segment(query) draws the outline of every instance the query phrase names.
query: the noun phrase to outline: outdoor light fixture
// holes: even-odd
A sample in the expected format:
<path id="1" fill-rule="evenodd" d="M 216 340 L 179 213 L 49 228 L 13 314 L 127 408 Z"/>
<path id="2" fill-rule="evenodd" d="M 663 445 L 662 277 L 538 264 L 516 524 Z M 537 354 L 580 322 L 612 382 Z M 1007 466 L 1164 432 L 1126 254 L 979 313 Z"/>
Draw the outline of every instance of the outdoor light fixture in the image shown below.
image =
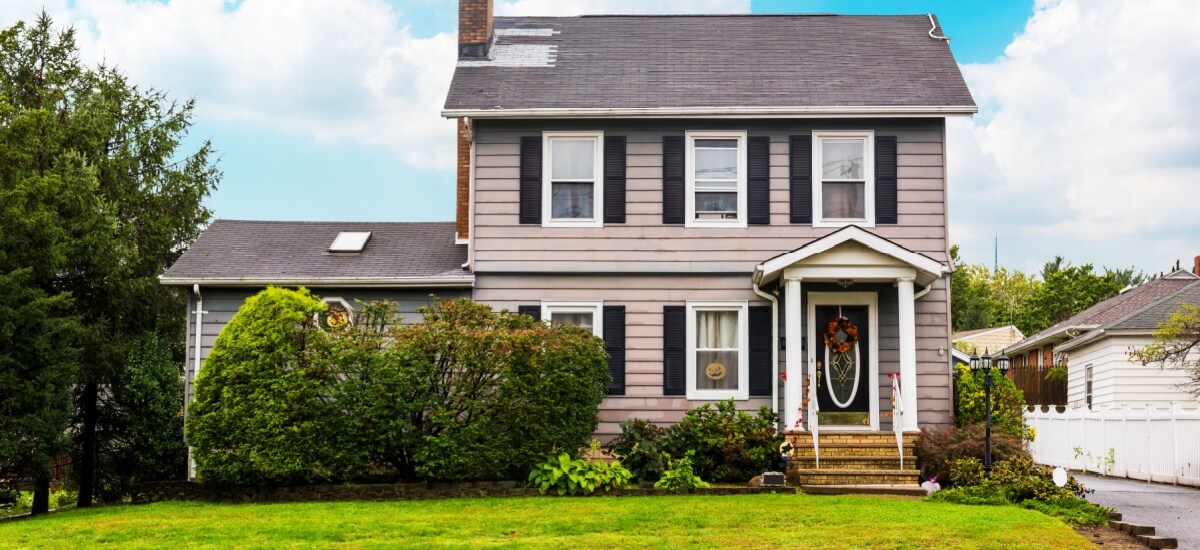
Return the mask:
<path id="1" fill-rule="evenodd" d="M 1010 366 L 1010 360 L 1001 350 L 993 357 L 985 347 L 985 353 L 981 358 L 976 351 L 969 357 L 971 371 L 978 371 L 983 370 L 985 374 L 984 382 L 985 388 L 986 413 L 985 420 L 985 454 L 983 468 L 985 476 L 989 477 L 992 470 L 992 457 L 991 446 L 992 404 L 991 391 L 993 382 L 992 375 L 992 368 L 1000 370 L 1002 374 L 1006 373 Z"/>

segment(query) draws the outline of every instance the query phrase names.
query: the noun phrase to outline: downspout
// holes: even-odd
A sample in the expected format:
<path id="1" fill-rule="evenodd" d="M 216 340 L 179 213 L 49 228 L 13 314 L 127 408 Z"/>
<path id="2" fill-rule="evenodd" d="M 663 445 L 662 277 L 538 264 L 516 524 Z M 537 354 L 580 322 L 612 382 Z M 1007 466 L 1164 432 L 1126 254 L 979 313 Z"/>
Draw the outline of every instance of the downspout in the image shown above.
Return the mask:
<path id="1" fill-rule="evenodd" d="M 765 292 L 760 289 L 756 280 L 752 280 L 752 287 L 754 292 L 772 303 L 772 380 L 771 387 L 772 411 L 779 415 L 778 400 L 778 383 L 779 379 L 778 364 L 778 357 L 779 339 L 778 332 L 779 328 L 778 317 L 778 300 L 774 295 Z"/>
<path id="2" fill-rule="evenodd" d="M 206 313 L 203 308 L 203 299 L 200 290 L 200 286 L 197 282 L 192 288 L 195 299 L 195 312 L 194 355 L 193 372 L 191 377 L 186 377 L 184 410 L 185 422 L 188 417 L 189 404 L 192 397 L 194 379 L 199 373 L 201 363 L 202 337 L 202 329 L 203 315 Z M 192 458 L 190 445 L 188 445 L 187 479 L 194 479 L 194 462 Z M 184 435 L 184 441 L 187 445 L 186 429 Z"/>

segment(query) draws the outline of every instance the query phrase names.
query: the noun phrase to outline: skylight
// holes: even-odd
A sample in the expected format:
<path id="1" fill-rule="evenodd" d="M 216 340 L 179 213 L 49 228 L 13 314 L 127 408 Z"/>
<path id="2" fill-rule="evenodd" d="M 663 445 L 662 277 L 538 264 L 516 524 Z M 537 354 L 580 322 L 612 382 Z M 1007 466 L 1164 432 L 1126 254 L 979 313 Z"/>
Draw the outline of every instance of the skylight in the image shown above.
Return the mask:
<path id="1" fill-rule="evenodd" d="M 371 231 L 341 231 L 329 247 L 329 252 L 361 252 L 371 235 Z"/>

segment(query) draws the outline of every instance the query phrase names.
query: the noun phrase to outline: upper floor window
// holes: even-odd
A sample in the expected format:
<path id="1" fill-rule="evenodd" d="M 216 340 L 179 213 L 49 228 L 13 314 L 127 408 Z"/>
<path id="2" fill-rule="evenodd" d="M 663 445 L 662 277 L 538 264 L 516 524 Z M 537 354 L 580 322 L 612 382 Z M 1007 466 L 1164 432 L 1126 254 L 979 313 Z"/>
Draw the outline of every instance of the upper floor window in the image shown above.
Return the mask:
<path id="1" fill-rule="evenodd" d="M 746 132 L 688 132 L 685 160 L 686 188 L 686 227 L 708 226 L 746 227 L 746 156 L 745 152 Z"/>
<path id="2" fill-rule="evenodd" d="M 545 155 L 543 174 L 543 196 L 550 200 L 543 200 L 543 226 L 574 226 L 597 227 L 602 226 L 602 148 L 603 134 L 599 132 L 547 132 L 543 134 Z"/>
<path id="3" fill-rule="evenodd" d="M 874 185 L 873 132 L 865 131 L 848 132 L 844 131 L 813 132 L 814 187 L 813 192 L 815 210 L 814 225 L 827 227 L 853 224 L 873 226 L 875 218 L 874 205 Z"/>

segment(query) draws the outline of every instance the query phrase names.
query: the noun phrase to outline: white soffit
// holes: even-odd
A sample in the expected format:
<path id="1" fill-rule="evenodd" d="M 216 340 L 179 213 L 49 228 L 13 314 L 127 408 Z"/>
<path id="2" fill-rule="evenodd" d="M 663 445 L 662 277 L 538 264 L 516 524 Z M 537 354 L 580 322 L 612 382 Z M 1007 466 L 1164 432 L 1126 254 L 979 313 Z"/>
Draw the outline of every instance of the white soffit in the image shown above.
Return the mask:
<path id="1" fill-rule="evenodd" d="M 371 231 L 342 231 L 337 236 L 329 247 L 329 252 L 361 252 L 371 235 Z"/>

